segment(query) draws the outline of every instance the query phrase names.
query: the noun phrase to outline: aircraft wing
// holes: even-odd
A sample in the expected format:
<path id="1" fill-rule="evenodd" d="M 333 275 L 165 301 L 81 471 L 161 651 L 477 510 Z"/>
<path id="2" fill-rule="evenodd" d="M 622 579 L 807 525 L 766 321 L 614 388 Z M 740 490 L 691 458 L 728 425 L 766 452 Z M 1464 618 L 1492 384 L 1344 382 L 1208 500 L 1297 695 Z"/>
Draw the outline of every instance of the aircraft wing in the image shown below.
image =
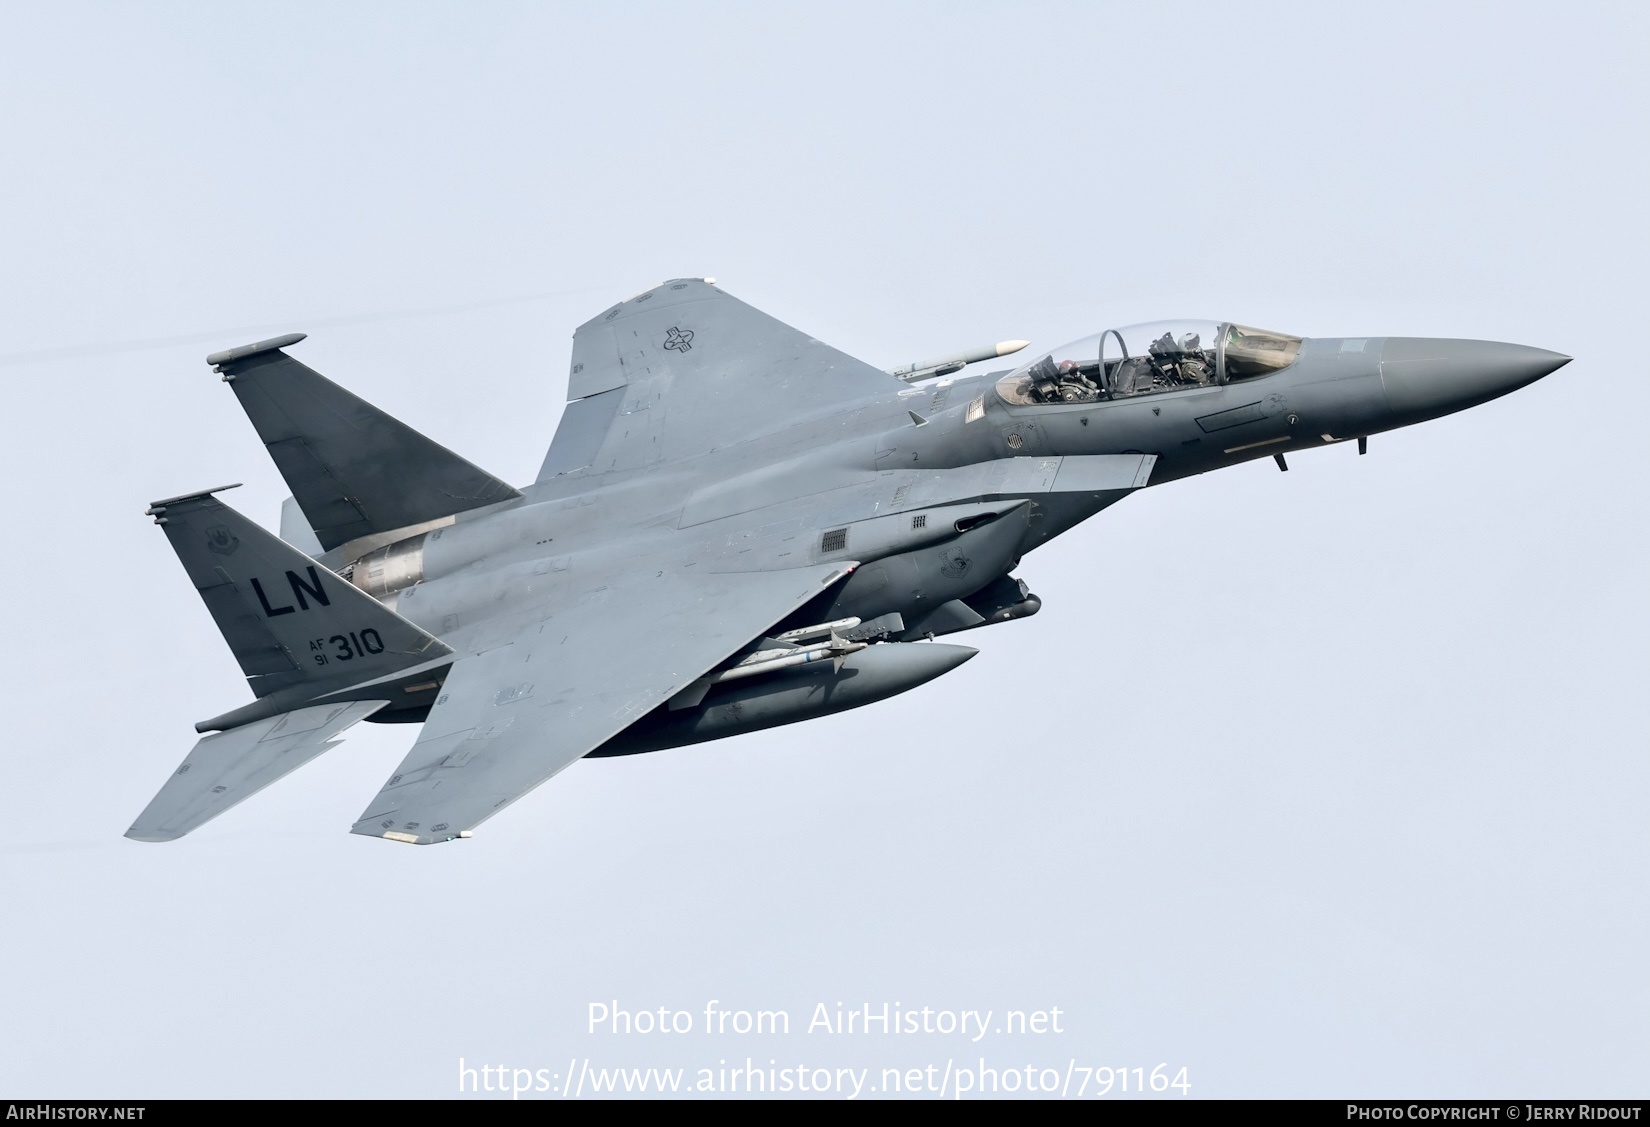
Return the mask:
<path id="1" fill-rule="evenodd" d="M 616 305 L 575 331 L 566 410 L 539 475 L 539 480 L 588 467 L 590 474 L 637 468 L 694 457 L 779 430 L 853 402 L 907 387 L 902 381 L 817 340 L 698 279 L 676 279 Z"/>
<path id="2" fill-rule="evenodd" d="M 507 644 L 457 659 L 414 747 L 351 831 L 420 845 L 449 840 L 469 830 L 606 741 L 851 571 L 854 565 L 839 561 L 780 571 L 729 573 L 703 572 L 695 566 L 638 566 L 545 617 L 528 620 Z"/>

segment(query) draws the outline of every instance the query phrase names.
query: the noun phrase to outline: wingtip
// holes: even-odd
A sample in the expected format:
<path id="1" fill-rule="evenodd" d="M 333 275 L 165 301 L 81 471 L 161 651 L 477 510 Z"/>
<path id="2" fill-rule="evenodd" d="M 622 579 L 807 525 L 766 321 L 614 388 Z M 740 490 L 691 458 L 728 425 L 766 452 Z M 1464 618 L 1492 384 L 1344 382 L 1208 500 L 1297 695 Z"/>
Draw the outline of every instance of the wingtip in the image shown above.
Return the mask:
<path id="1" fill-rule="evenodd" d="M 468 830 L 453 832 L 444 829 L 437 833 L 406 832 L 386 829 L 381 822 L 370 825 L 357 823 L 351 830 L 353 834 L 413 845 L 427 845 L 443 843 L 461 839 L 469 839 L 473 837 L 473 832 Z"/>
<path id="2" fill-rule="evenodd" d="M 144 830 L 134 826 L 126 832 L 123 836 L 128 839 L 141 842 L 154 843 L 160 843 L 174 841 L 182 837 L 184 833 L 155 830 Z"/>

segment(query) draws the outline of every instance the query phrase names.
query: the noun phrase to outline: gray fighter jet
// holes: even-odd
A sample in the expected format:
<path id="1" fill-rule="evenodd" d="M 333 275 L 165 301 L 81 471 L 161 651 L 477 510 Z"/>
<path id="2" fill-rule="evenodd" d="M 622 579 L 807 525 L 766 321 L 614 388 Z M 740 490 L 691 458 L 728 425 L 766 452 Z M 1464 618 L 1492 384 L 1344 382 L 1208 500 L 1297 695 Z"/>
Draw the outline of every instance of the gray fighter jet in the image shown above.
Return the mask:
<path id="1" fill-rule="evenodd" d="M 1108 330 L 1003 373 L 963 374 L 964 366 L 1017 350 L 1017 341 L 889 372 L 869 366 L 746 305 L 704 279 L 675 279 L 605 310 L 574 333 L 567 406 L 536 481 L 517 490 L 288 357 L 300 333 L 210 355 L 292 490 L 278 539 L 206 491 L 155 501 L 148 511 L 162 527 L 247 677 L 256 701 L 195 725 L 202 737 L 126 834 L 142 841 L 175 840 L 333 746 L 336 737 L 358 721 L 423 723 L 418 740 L 352 828 L 357 833 L 420 845 L 459 838 L 578 759 L 676 747 L 822 716 L 897 695 L 956 668 L 977 651 L 931 639 L 1034 615 L 1041 602 L 1013 572 L 1027 553 L 1139 489 L 1250 460 L 1355 439 L 1481 404 L 1554 372 L 1568 356 L 1500 342 L 1386 337 L 1310 339 L 1228 323 L 1172 323 Z"/>

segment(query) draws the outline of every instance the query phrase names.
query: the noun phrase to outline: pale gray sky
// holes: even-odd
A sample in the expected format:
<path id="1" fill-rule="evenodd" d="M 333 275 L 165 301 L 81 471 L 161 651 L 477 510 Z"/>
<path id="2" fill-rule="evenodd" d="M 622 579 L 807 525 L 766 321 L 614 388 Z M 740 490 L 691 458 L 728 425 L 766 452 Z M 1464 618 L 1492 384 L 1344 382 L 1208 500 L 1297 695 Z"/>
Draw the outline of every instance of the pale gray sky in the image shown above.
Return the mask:
<path id="1" fill-rule="evenodd" d="M 11 600 L 0 879 L 0 1092 L 21 1096 L 452 1096 L 458 1060 L 565 1071 L 567 1064 L 714 1067 L 720 1059 L 876 1068 L 984 1059 L 997 1066 L 1187 1065 L 1194 1095 L 1643 1096 L 1650 1085 L 1650 785 L 1645 598 L 1647 19 L 1642 5 L 590 5 L 4 5 L 0 54 L 0 356 L 11 514 L 2 580 Z M 310 329 L 301 359 L 506 479 L 531 480 L 560 413 L 571 329 L 613 299 L 691 273 L 878 365 L 1013 336 L 1048 344 L 1159 316 L 1216 316 L 1307 334 L 1449 335 L 1514 341 L 1574 354 L 1570 367 L 1513 397 L 1412 430 L 1297 457 L 1286 477 L 1266 461 L 1138 495 L 1024 561 L 1043 614 L 965 637 L 982 656 L 932 686 L 852 714 L 691 749 L 576 766 L 459 845 L 410 850 L 346 832 L 414 733 L 364 724 L 337 750 L 180 843 L 144 846 L 120 835 L 194 741 L 191 723 L 247 700 L 246 686 L 144 505 L 153 498 L 239 479 L 236 506 L 273 525 L 283 484 L 203 354 L 277 331 Z M 830 1038 L 799 1031 L 816 1001 L 1063 1011 L 1066 1033 L 1035 1038 Z M 589 1001 L 701 1011 L 708 1000 L 792 1012 L 791 1037 L 601 1037 L 584 1031 Z M 544 294 L 537 300 L 389 320 L 364 316 Z M 99 353 L 108 342 L 183 338 L 194 343 Z"/>

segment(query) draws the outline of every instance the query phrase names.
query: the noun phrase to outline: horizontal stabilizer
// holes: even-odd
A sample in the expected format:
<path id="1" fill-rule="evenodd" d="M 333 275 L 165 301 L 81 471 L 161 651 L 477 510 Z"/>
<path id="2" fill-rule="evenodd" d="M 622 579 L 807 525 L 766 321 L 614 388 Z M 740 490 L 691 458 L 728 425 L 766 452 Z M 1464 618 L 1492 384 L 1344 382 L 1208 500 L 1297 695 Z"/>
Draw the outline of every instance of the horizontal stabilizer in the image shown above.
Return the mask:
<path id="1" fill-rule="evenodd" d="M 241 727 L 201 738 L 124 836 L 135 840 L 156 842 L 176 840 L 335 746 L 337 735 L 386 706 L 389 701 L 371 700 L 302 708 Z"/>
<path id="2" fill-rule="evenodd" d="M 329 550 L 355 539 L 423 523 L 520 496 L 519 491 L 279 351 L 303 337 L 293 334 L 213 354 L 208 360 L 232 388 L 305 514 L 323 549 Z"/>
<path id="3" fill-rule="evenodd" d="M 161 525 L 258 697 L 302 683 L 319 691 L 390 674 L 453 652 L 448 646 L 206 492 L 155 502 L 147 512 Z"/>

